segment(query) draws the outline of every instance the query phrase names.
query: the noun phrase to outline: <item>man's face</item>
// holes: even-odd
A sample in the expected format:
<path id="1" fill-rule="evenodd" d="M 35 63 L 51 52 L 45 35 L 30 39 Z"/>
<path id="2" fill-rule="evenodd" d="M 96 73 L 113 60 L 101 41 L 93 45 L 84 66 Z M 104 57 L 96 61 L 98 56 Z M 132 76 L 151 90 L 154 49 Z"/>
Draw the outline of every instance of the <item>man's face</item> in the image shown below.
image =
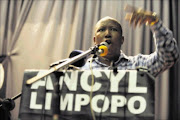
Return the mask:
<path id="1" fill-rule="evenodd" d="M 108 49 L 108 54 L 103 58 L 106 58 L 110 60 L 113 60 L 119 57 L 120 53 L 121 46 L 123 43 L 124 39 L 121 32 L 121 28 L 119 24 L 115 21 L 111 19 L 107 19 L 103 20 L 97 23 L 95 28 L 95 32 L 94 41 L 95 45 L 100 44 L 100 43 L 110 39 L 111 43 Z"/>

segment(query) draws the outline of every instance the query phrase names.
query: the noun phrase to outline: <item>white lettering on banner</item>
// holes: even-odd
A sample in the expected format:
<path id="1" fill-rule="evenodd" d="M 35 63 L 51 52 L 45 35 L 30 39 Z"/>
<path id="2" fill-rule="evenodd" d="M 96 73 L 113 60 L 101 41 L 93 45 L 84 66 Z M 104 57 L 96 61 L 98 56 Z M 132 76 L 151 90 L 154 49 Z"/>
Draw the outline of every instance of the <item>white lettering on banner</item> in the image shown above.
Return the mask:
<path id="1" fill-rule="evenodd" d="M 80 79 L 80 84 L 83 90 L 87 91 L 88 92 L 92 91 L 91 90 L 91 85 L 88 85 L 88 77 L 91 76 L 91 72 L 89 71 L 85 71 L 87 72 L 83 72 Z M 102 85 L 100 83 L 96 82 L 94 82 L 93 88 L 93 92 L 98 91 L 101 87 Z M 96 76 L 94 78 L 102 77 L 102 75 L 100 71 L 96 71 L 96 73 L 95 71 L 93 75 Z"/>
<path id="2" fill-rule="evenodd" d="M 59 84 L 60 82 L 60 89 L 61 91 L 63 84 L 63 80 L 64 82 L 67 86 L 67 88 L 71 91 L 76 91 L 77 89 L 78 75 L 78 71 L 73 71 L 72 73 L 71 71 L 71 76 L 70 78 L 66 72 L 65 75 L 66 76 L 61 76 L 60 79 Z"/>
<path id="3" fill-rule="evenodd" d="M 81 111 L 81 106 L 87 106 L 89 104 L 90 100 L 88 95 L 86 94 L 76 94 L 75 107 L 75 111 Z"/>
<path id="4" fill-rule="evenodd" d="M 60 110 L 65 111 L 66 107 L 68 111 L 72 111 L 73 107 L 73 101 L 74 99 L 73 94 L 66 94 L 64 98 L 64 100 L 62 96 L 61 95 L 60 106 Z"/>
<path id="5" fill-rule="evenodd" d="M 30 105 L 30 109 L 42 109 L 42 104 L 38 104 L 36 103 L 37 99 L 37 92 L 31 92 Z M 51 108 L 52 94 L 53 93 L 46 93 L 45 105 L 45 109 L 48 110 L 52 109 Z"/>
<path id="6" fill-rule="evenodd" d="M 123 96 L 118 95 L 114 95 L 112 96 L 111 107 L 111 112 L 113 113 L 117 113 L 117 108 L 119 107 L 123 107 L 127 102 L 126 98 Z"/>
<path id="7" fill-rule="evenodd" d="M 118 92 L 119 84 L 119 83 L 122 79 L 124 76 L 126 72 L 127 71 L 122 71 L 118 72 L 115 76 L 112 71 L 111 73 L 111 75 L 110 82 L 111 82 L 110 87 L 110 92 Z"/>
<path id="8" fill-rule="evenodd" d="M 93 97 L 92 100 L 92 107 L 94 111 L 98 113 L 103 112 L 105 112 L 109 107 L 109 99 L 103 95 L 97 95 Z M 103 101 L 104 102 L 104 106 L 101 106 L 104 108 L 99 108 L 97 104 L 99 100 Z"/>
<path id="9" fill-rule="evenodd" d="M 37 89 L 41 86 L 45 86 L 46 83 L 46 89 L 49 90 L 53 90 L 54 89 L 53 86 L 52 80 L 49 74 L 46 78 L 45 76 L 44 79 L 41 79 L 31 85 L 31 89 Z M 42 71 L 37 74 L 38 75 L 39 75 L 45 72 Z M 47 81 L 47 83 L 44 82 Z"/>
<path id="10" fill-rule="evenodd" d="M 50 110 L 51 106 L 52 94 L 53 93 L 46 93 L 45 105 L 45 109 L 48 110 Z"/>
<path id="11" fill-rule="evenodd" d="M 98 113 L 102 112 L 106 112 L 109 108 L 111 113 L 119 113 L 118 108 L 123 107 L 127 104 L 127 107 L 129 111 L 133 114 L 140 114 L 144 112 L 147 106 L 146 99 L 141 96 L 134 96 L 130 98 L 128 102 L 125 96 L 119 95 L 112 95 L 111 97 L 111 101 L 106 97 L 104 95 L 98 94 L 100 95 L 95 95 L 92 99 L 92 109 L 96 112 Z M 83 105 L 84 106 L 89 106 L 90 102 L 90 100 L 89 95 L 85 94 L 76 94 L 75 99 L 73 93 L 72 95 L 67 93 L 64 98 L 61 96 L 60 105 L 60 110 L 63 111 L 73 111 L 73 106 L 74 106 L 74 111 L 80 112 Z M 37 99 L 37 94 L 36 92 L 32 92 L 31 94 L 30 105 L 30 109 L 37 109 L 41 110 L 42 108 L 42 104 L 38 104 L 36 103 Z M 52 97 L 52 93 L 47 93 L 46 95 L 45 110 L 51 110 Z M 102 108 L 98 106 L 98 101 L 100 101 L 104 102 Z M 135 103 L 136 101 L 139 102 L 139 108 L 135 108 Z M 75 100 L 75 104 L 73 105 L 73 101 Z M 110 109 L 109 106 L 111 106 L 112 107 Z M 110 104 L 111 102 L 111 105 Z"/>
<path id="12" fill-rule="evenodd" d="M 131 113 L 136 114 L 140 114 L 144 112 L 146 108 L 147 104 L 146 105 L 146 100 L 141 96 L 134 96 L 130 98 L 128 102 L 128 108 Z M 141 106 L 137 109 L 134 108 L 134 105 L 136 101 L 139 101 L 140 105 L 138 106 Z"/>
<path id="13" fill-rule="evenodd" d="M 78 77 L 78 73 L 77 71 L 73 71 L 71 74 L 71 77 L 69 77 L 67 73 L 66 73 L 64 77 L 60 77 L 60 83 L 59 81 L 60 87 L 61 91 L 62 90 L 63 82 L 63 80 L 69 90 L 72 91 L 76 91 L 77 89 Z M 147 93 L 147 87 L 138 87 L 137 84 L 137 71 L 135 70 L 133 70 L 129 72 L 129 78 L 128 93 Z M 125 75 L 126 73 L 126 71 L 120 71 L 116 74 L 113 74 L 113 72 L 107 71 L 109 72 L 104 72 L 106 75 L 107 77 L 108 75 L 107 80 L 110 75 L 111 73 L 110 84 L 110 92 L 118 92 L 119 88 L 119 84 Z M 87 72 L 82 72 L 81 76 L 80 77 L 80 84 L 82 89 L 88 92 L 92 91 L 91 90 L 91 85 L 88 84 L 88 79 L 91 75 L 91 72 L 89 71 L 85 71 Z M 96 81 L 95 83 L 94 81 L 93 92 L 97 91 L 101 88 L 102 84 Z M 95 73 L 94 71 L 94 78 L 98 78 L 102 77 L 102 73 L 100 71 L 96 71 Z M 37 83 L 36 88 L 41 85 L 44 85 L 45 83 L 41 81 L 38 81 L 41 83 Z M 33 85 L 32 88 L 34 88 Z M 110 74 L 108 73 L 110 72 Z"/>
<path id="14" fill-rule="evenodd" d="M 110 113 L 118 113 L 120 109 L 119 108 L 123 107 L 126 105 L 130 113 L 135 114 L 139 114 L 143 113 L 146 109 L 147 105 L 145 98 L 142 96 L 136 96 L 136 94 L 129 94 L 128 93 L 143 93 L 147 93 L 147 87 L 137 86 L 137 71 L 130 71 L 129 74 L 128 89 L 127 93 L 130 97 L 122 96 L 124 95 L 119 95 L 119 84 L 124 77 L 126 73 L 126 71 L 119 71 L 116 75 L 115 73 L 114 75 L 112 71 L 104 71 L 105 75 L 108 79 L 110 76 L 110 84 L 108 92 L 114 93 L 112 94 L 106 96 L 99 93 L 97 92 L 100 91 L 105 91 L 103 90 L 107 88 L 102 88 L 103 83 L 100 81 L 96 81 L 94 82 L 93 91 L 97 93 L 92 98 L 92 108 L 96 113 L 105 112 L 109 109 Z M 79 72 L 78 71 L 74 71 L 70 73 L 72 74 L 65 73 L 65 77 L 60 77 L 59 85 L 60 83 L 60 90 L 62 90 L 63 83 L 65 85 L 67 86 L 65 86 L 68 90 L 60 96 L 60 110 L 63 111 L 73 111 L 80 112 L 82 111 L 84 107 L 90 106 L 90 100 L 89 93 L 91 90 L 91 85 L 87 82 L 90 82 L 88 80 L 91 76 L 91 72 L 89 71 L 82 72 L 81 76 L 78 77 Z M 45 86 L 45 82 L 47 79 L 47 82 L 46 89 L 51 90 L 53 90 L 53 82 L 52 77 L 48 76 L 32 84 L 31 89 L 39 89 L 39 87 L 44 86 Z M 42 109 L 42 103 L 37 104 L 38 94 L 33 90 L 32 92 L 31 90 L 30 103 L 30 109 Z M 51 110 L 52 98 L 52 91 L 46 93 L 45 104 L 45 110 Z M 103 74 L 99 71 L 95 71 L 97 72 L 94 72 L 94 76 L 96 79 L 101 78 Z M 80 84 L 80 91 L 77 90 L 78 85 L 78 81 Z M 135 105 L 138 101 L 139 102 L 138 107 L 137 109 Z M 83 91 L 81 90 L 85 90 L 84 94 L 82 93 L 77 93 Z M 103 103 L 102 105 L 98 103 Z"/>
<path id="15" fill-rule="evenodd" d="M 50 76 L 46 76 L 48 77 L 44 77 L 44 79 L 41 79 L 31 85 L 31 89 L 38 89 L 41 85 L 42 87 L 46 85 L 46 89 L 48 90 L 52 90 L 54 89 L 53 86 L 52 80 Z M 42 104 L 38 104 L 36 103 L 37 97 L 37 92 L 31 92 L 30 105 L 30 109 L 42 109 Z M 45 105 L 45 109 L 48 110 L 50 110 L 51 107 L 52 93 L 46 93 Z M 41 71 L 37 74 L 40 75 L 38 74 L 43 74 L 44 72 L 45 71 Z M 46 82 L 47 80 L 47 84 Z"/>
<path id="16" fill-rule="evenodd" d="M 119 113 L 118 108 L 123 107 L 127 104 L 128 110 L 133 114 L 140 114 L 144 112 L 147 106 L 146 104 L 146 100 L 141 96 L 134 96 L 130 98 L 128 102 L 127 103 L 127 98 L 126 100 L 125 96 L 119 95 L 112 95 L 111 97 L 111 101 L 106 97 L 104 95 L 98 94 L 100 95 L 95 95 L 92 99 L 92 108 L 95 112 L 99 113 L 101 112 L 105 112 L 109 109 L 111 113 Z M 88 95 L 86 94 L 76 94 L 74 107 L 74 111 L 75 111 L 79 112 L 82 111 L 81 108 L 82 106 L 86 106 L 87 107 L 90 103 L 90 99 Z M 72 100 L 73 101 L 67 102 L 68 101 L 62 103 L 61 106 L 62 107 L 63 105 L 63 109 L 61 108 L 62 111 L 66 111 L 65 107 L 66 108 L 72 108 L 67 110 L 69 111 L 73 111 L 72 109 L 73 107 L 73 102 L 74 98 L 72 94 L 66 94 L 69 97 L 65 97 Z M 100 101 L 104 102 L 102 108 L 98 106 L 98 101 Z M 138 101 L 140 106 L 139 108 L 135 108 L 135 102 Z M 111 108 L 109 108 L 110 105 L 111 102 Z M 62 104 L 65 103 L 64 105 Z"/>
<path id="17" fill-rule="evenodd" d="M 30 109 L 42 109 L 42 104 L 36 104 L 37 96 L 37 92 L 31 92 L 30 106 Z"/>
<path id="18" fill-rule="evenodd" d="M 135 86 L 137 85 L 137 72 L 138 71 L 134 70 L 130 72 L 129 73 L 129 80 L 128 93 L 147 93 L 147 87 L 139 87 Z"/>

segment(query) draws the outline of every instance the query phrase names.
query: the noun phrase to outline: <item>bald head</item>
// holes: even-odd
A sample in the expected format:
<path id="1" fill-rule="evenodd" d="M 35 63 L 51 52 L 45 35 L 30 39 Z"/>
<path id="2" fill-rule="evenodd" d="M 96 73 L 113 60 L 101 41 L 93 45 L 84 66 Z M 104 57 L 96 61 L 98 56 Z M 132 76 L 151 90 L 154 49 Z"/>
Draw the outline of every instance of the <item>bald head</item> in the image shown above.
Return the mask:
<path id="1" fill-rule="evenodd" d="M 120 23 L 115 19 L 111 17 L 107 16 L 103 18 L 98 21 L 95 26 L 95 34 L 97 31 L 97 27 L 99 27 L 99 25 L 108 20 L 114 22 L 117 26 L 119 29 L 121 34 L 124 34 L 122 32 L 122 28 Z"/>

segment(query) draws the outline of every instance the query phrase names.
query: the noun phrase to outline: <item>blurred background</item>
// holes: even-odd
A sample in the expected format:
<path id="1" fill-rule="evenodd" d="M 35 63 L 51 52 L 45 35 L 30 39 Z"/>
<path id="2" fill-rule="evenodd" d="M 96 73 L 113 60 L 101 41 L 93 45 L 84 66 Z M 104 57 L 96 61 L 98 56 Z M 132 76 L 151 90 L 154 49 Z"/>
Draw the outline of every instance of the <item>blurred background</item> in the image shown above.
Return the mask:
<path id="1" fill-rule="evenodd" d="M 67 58 L 72 50 L 77 49 L 84 50 L 88 50 L 93 44 L 94 26 L 98 20 L 105 16 L 109 16 L 117 19 L 121 23 L 125 40 L 122 49 L 126 55 L 135 55 L 139 53 L 148 54 L 152 53 L 155 49 L 153 37 L 149 27 L 144 25 L 135 29 L 129 25 L 129 23 L 124 19 L 126 12 L 125 14 L 124 8 L 126 4 L 132 5 L 136 7 L 140 7 L 144 9 L 156 12 L 160 17 L 163 22 L 163 24 L 173 31 L 173 34 L 179 46 L 180 46 L 180 2 L 177 0 L 1 0 L 0 3 L 0 98 L 10 98 L 21 92 L 24 70 L 27 69 L 48 69 L 50 64 L 58 60 Z M 178 101 L 180 101 L 180 92 L 179 88 L 180 84 L 180 65 L 179 61 L 171 69 L 166 71 L 158 77 L 156 78 L 155 85 L 155 113 L 156 119 L 173 119 L 175 120 L 180 119 L 180 105 Z M 20 102 L 20 97 L 15 102 L 17 107 L 11 112 L 13 120 L 18 119 L 19 106 Z"/>

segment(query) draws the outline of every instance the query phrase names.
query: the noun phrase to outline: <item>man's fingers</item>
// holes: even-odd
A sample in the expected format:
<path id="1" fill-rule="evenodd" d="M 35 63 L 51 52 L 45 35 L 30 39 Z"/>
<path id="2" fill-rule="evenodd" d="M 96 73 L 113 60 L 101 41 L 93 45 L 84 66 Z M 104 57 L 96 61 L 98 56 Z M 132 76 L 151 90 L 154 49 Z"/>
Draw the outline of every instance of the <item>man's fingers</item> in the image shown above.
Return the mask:
<path id="1" fill-rule="evenodd" d="M 146 17 L 142 16 L 141 21 L 139 21 L 139 26 L 140 26 L 145 23 L 146 23 L 147 20 Z"/>
<path id="2" fill-rule="evenodd" d="M 130 12 L 131 13 L 127 13 L 125 17 L 125 20 L 128 20 L 131 25 L 132 23 L 134 27 L 138 26 L 136 25 L 139 24 L 139 26 L 145 23 L 147 25 L 151 24 L 153 21 L 157 21 L 157 19 L 156 14 L 154 14 L 150 11 L 146 11 L 140 8 L 135 8 L 134 6 L 126 5 L 124 9 L 125 9 L 126 12 Z"/>
<path id="3" fill-rule="evenodd" d="M 135 28 L 140 21 L 141 21 L 142 17 L 142 15 L 141 14 L 137 14 L 136 18 L 134 22 L 134 26 Z"/>
<path id="4" fill-rule="evenodd" d="M 133 23 L 136 18 L 137 14 L 135 13 L 134 12 L 131 16 L 131 18 L 129 22 L 131 25 Z"/>
<path id="5" fill-rule="evenodd" d="M 143 15 L 135 13 L 131 14 L 128 13 L 127 15 L 126 13 L 125 20 L 129 21 L 129 23 L 134 25 L 135 28 L 139 22 L 140 20 L 141 22 L 142 16 Z"/>

